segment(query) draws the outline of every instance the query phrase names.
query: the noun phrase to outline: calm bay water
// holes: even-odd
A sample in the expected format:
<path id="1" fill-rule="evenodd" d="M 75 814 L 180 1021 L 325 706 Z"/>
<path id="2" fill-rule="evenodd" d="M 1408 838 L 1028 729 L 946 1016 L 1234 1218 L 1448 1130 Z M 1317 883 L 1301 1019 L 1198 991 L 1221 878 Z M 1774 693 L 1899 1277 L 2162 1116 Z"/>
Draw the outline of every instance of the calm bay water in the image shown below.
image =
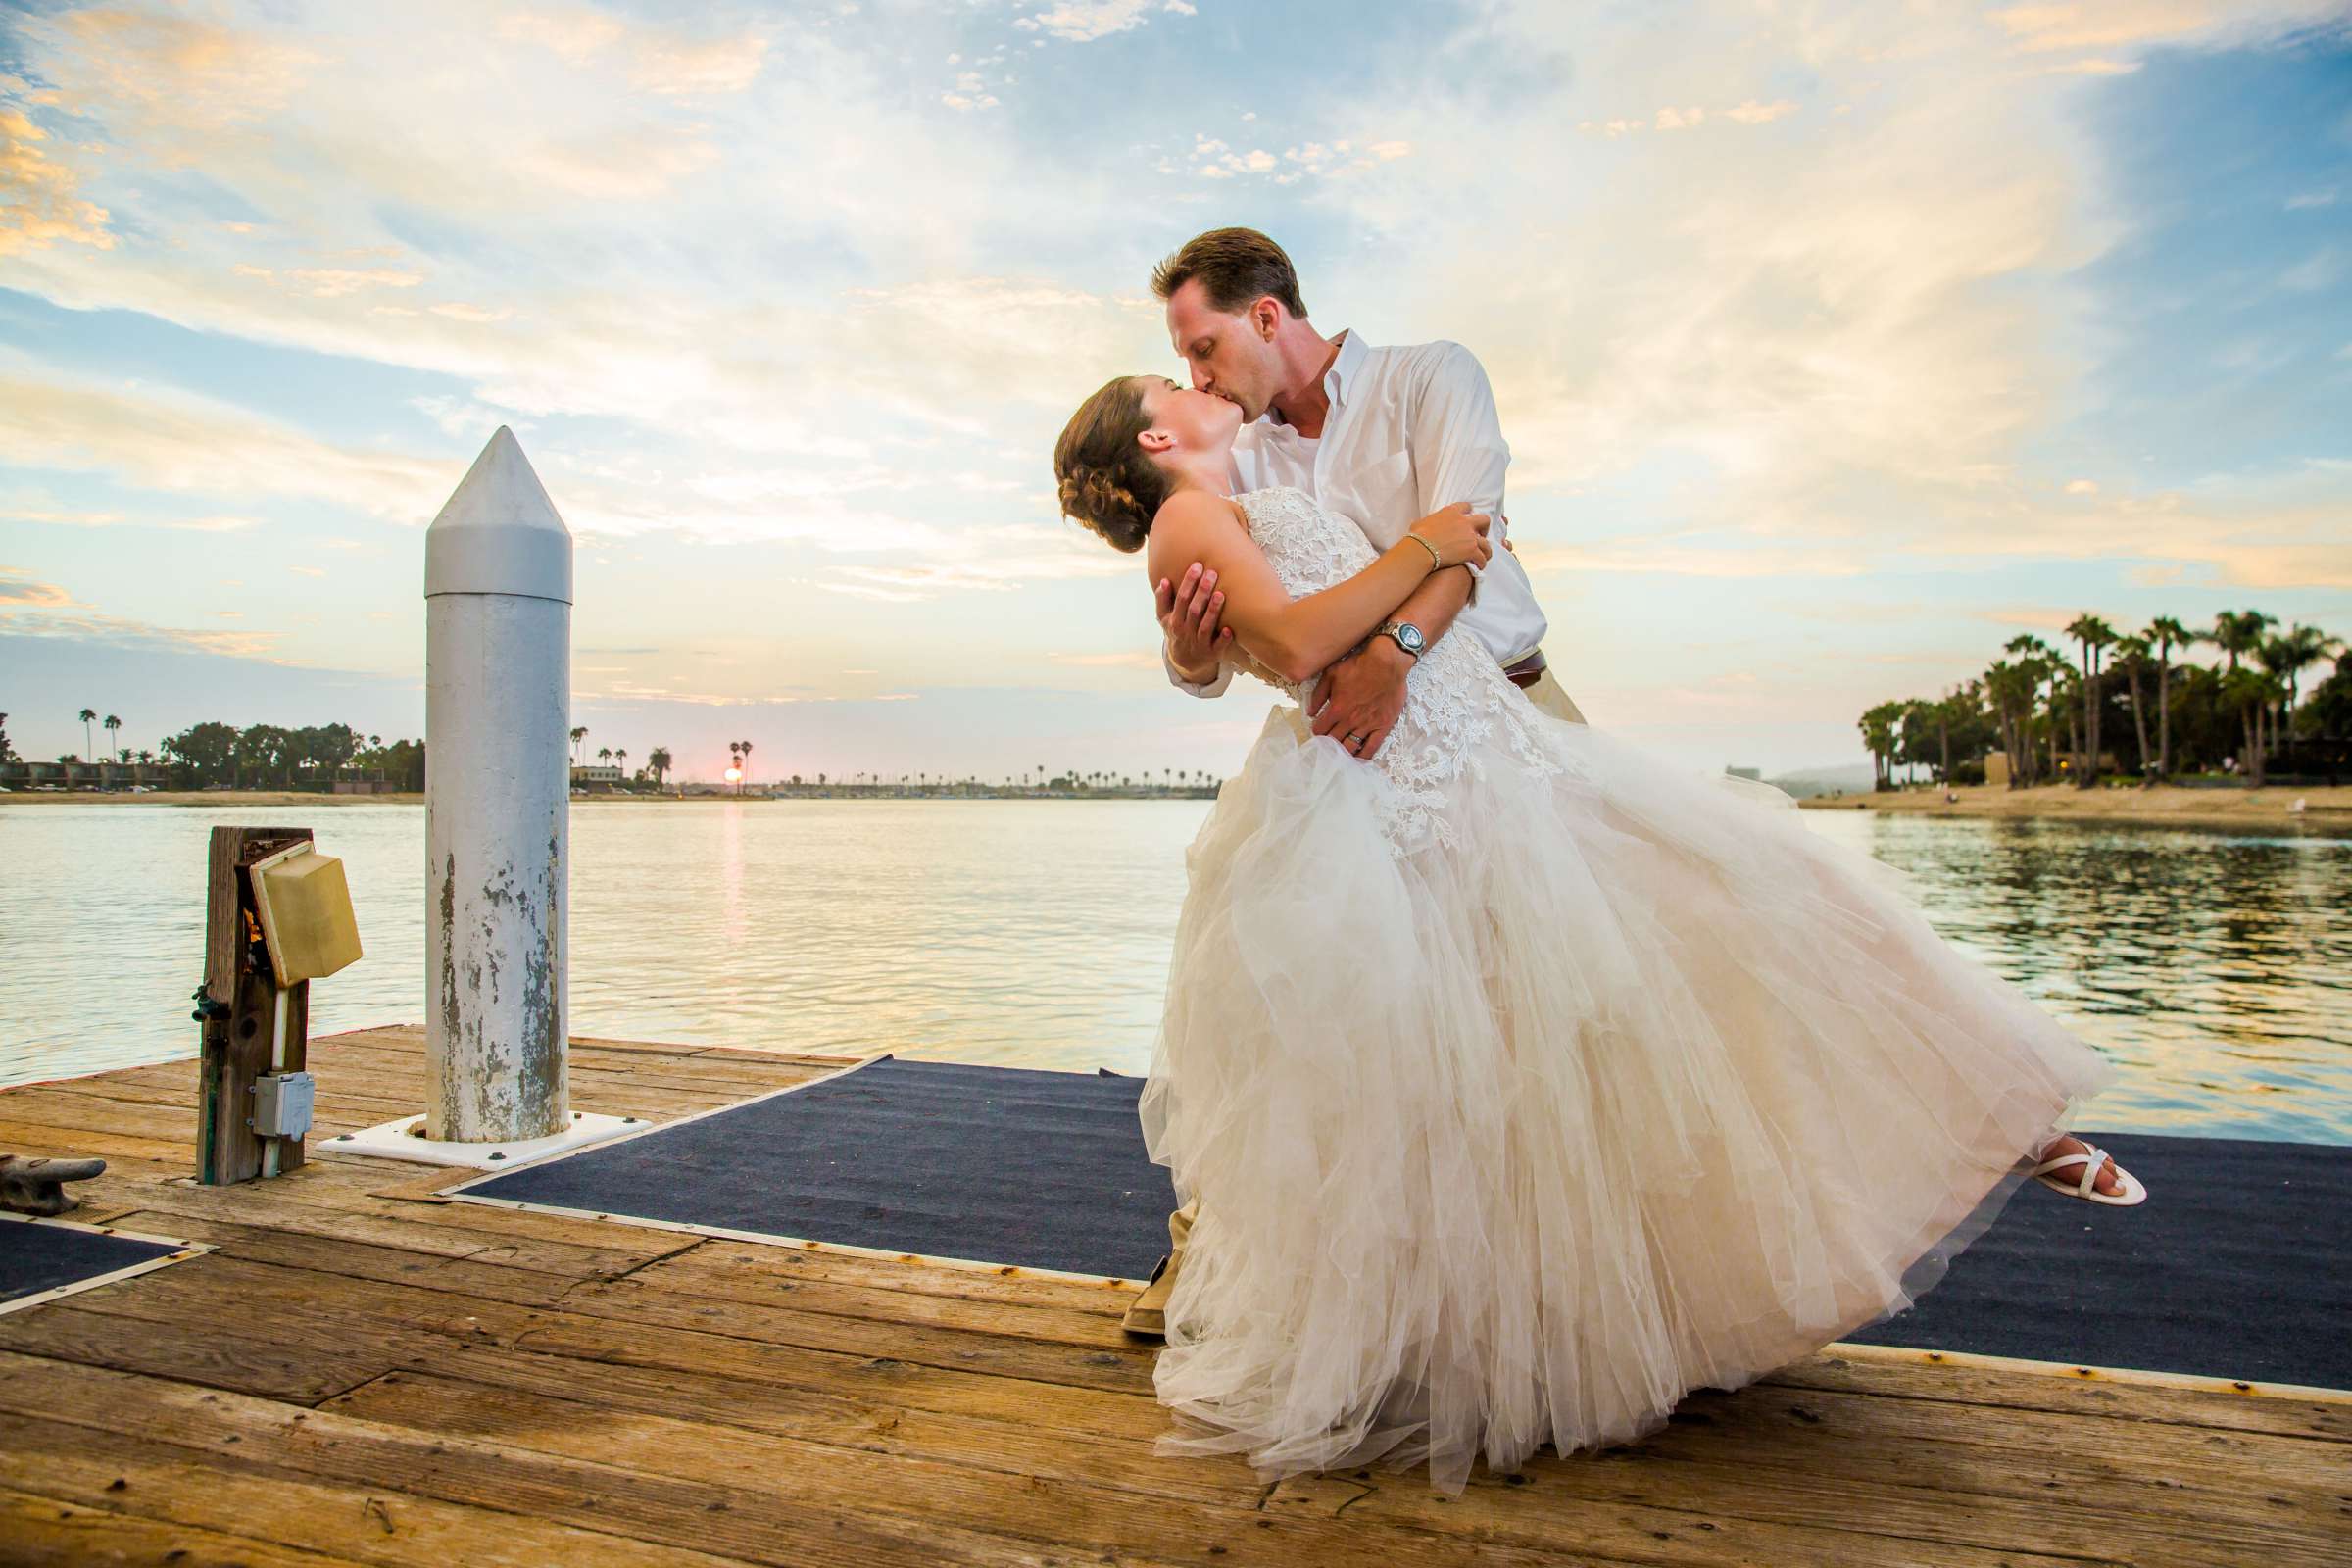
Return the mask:
<path id="1" fill-rule="evenodd" d="M 1184 880 L 1183 858 L 1205 802 L 829 802 L 576 803 L 573 811 L 571 1021 L 576 1034 L 844 1053 L 872 1051 L 1004 1064 L 1142 1071 L 1148 1063 Z M 2124 1067 L 2124 1079 L 2082 1116 L 2084 1126 L 2352 1144 L 2352 840 L 1818 812 L 1806 824 L 1902 868 L 1938 928 L 2022 986 Z M 422 808 L 247 808 L 47 805 L 0 810 L 0 1085 L 193 1054 L 188 994 L 200 979 L 206 838 L 215 823 L 303 822 L 347 864 L 368 957 L 313 990 L 314 1033 L 422 1019 L 423 929 Z"/>

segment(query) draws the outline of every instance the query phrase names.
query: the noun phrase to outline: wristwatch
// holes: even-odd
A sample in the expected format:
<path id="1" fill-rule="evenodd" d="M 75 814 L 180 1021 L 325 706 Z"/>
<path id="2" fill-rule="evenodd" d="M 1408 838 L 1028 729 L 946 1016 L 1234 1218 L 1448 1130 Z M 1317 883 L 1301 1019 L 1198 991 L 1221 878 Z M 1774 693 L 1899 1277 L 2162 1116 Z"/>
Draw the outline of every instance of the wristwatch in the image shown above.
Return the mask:
<path id="1" fill-rule="evenodd" d="M 1378 627 L 1375 636 L 1387 636 L 1393 639 L 1400 649 L 1417 660 L 1425 650 L 1427 643 L 1423 632 L 1415 625 L 1409 622 L 1391 620 Z"/>

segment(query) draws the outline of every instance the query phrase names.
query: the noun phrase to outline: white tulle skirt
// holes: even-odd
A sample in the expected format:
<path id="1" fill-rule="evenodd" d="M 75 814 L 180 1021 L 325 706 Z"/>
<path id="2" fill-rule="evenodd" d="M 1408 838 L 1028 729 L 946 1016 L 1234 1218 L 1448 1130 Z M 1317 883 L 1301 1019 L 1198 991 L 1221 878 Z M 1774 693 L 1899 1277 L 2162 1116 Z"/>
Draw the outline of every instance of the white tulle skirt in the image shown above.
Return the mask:
<path id="1" fill-rule="evenodd" d="M 1458 1492 L 1478 1457 L 1508 1470 L 1545 1442 L 1566 1452 L 1643 1437 L 1694 1387 L 1734 1389 L 1910 1304 L 1991 1221 L 2048 1142 L 2116 1070 L 2006 983 L 1934 934 L 1887 868 L 1813 835 L 1778 791 L 1689 776 L 1601 732 L 1538 713 L 1544 747 L 1565 769 L 1545 776 L 1497 754 L 1446 787 L 1452 842 L 1393 854 L 1380 832 L 1381 775 L 1304 729 L 1289 706 L 1279 707 L 1193 842 L 1162 1028 L 1141 1105 L 1147 1144 L 1199 1212 L 1169 1307 L 1155 1390 L 1179 1417 L 1161 1451 L 1244 1452 L 1265 1477 L 1357 1464 L 1427 1465 L 1437 1487 Z"/>

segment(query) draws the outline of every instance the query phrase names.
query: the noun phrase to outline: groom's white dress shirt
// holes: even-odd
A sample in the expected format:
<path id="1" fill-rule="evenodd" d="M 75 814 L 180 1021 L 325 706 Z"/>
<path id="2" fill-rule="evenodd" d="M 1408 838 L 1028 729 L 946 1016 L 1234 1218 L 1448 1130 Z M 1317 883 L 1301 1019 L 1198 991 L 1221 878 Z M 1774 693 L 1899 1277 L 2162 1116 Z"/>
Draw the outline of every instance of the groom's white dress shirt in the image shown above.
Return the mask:
<path id="1" fill-rule="evenodd" d="M 1487 376 L 1474 355 L 1447 340 L 1400 347 L 1372 347 L 1347 329 L 1323 384 L 1331 405 L 1319 439 L 1306 439 L 1270 411 L 1240 428 L 1232 451 L 1237 491 L 1287 485 L 1304 490 L 1322 505 L 1356 523 L 1379 550 L 1394 547 L 1416 520 L 1457 501 L 1495 519 L 1491 532 L 1497 550 L 1479 575 L 1476 597 L 1454 619 L 1450 634 L 1474 635 L 1505 666 L 1536 651 L 1547 627 L 1524 569 L 1502 544 L 1504 473 L 1509 459 Z M 1217 697 L 1231 681 L 1230 666 L 1205 685 L 1180 679 L 1162 646 L 1170 682 L 1195 696 Z"/>

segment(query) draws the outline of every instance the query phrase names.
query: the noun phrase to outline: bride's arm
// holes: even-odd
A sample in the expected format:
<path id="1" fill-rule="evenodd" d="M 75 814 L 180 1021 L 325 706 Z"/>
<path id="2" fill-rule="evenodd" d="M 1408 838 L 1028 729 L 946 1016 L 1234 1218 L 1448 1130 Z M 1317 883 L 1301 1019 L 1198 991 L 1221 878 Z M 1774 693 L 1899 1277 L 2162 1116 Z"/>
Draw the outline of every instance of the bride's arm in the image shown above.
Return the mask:
<path id="1" fill-rule="evenodd" d="M 1439 567 L 1421 534 L 1433 532 L 1447 566 L 1485 550 L 1483 529 L 1428 527 L 1428 518 L 1368 567 L 1339 584 L 1299 599 L 1292 599 L 1257 545 L 1246 533 L 1228 501 L 1197 491 L 1172 496 L 1155 517 L 1149 537 L 1148 564 L 1154 581 L 1171 574 L 1170 564 L 1198 561 L 1218 573 L 1224 619 L 1243 648 L 1274 673 L 1291 682 L 1306 681 L 1366 638 Z M 1466 551 L 1464 535 L 1476 541 Z"/>

